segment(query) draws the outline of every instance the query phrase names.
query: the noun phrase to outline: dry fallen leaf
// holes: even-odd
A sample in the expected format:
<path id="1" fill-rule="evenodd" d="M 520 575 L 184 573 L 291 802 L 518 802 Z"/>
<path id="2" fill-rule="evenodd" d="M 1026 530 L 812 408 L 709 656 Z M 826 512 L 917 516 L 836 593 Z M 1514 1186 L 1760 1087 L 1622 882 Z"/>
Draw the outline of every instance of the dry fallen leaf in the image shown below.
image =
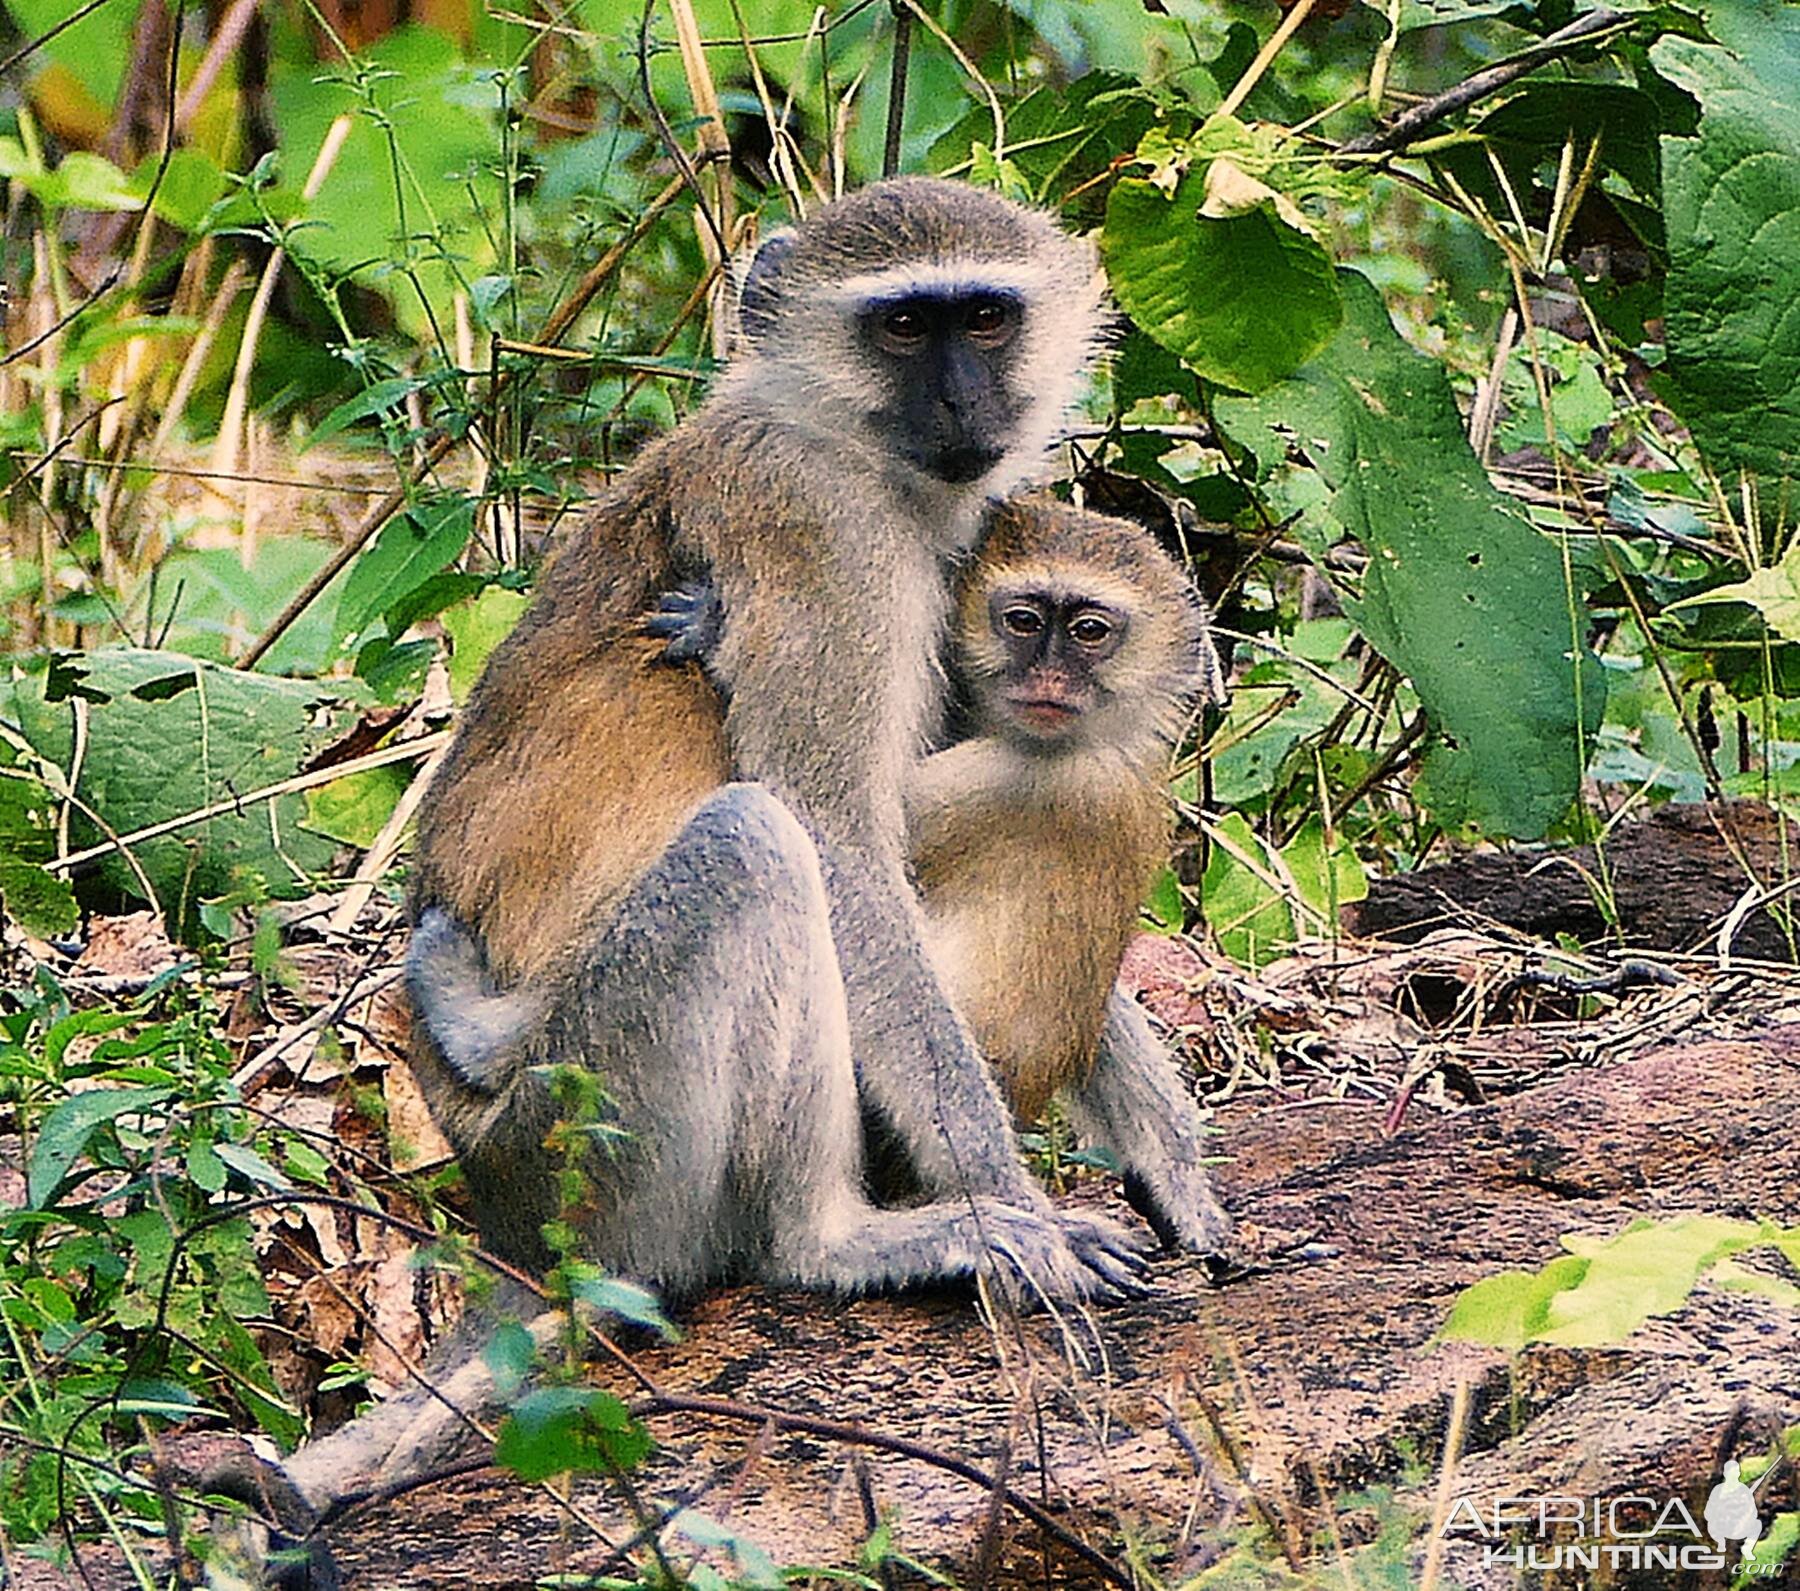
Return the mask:
<path id="1" fill-rule="evenodd" d="M 148 910 L 118 917 L 95 917 L 90 921 L 87 942 L 73 966 L 79 974 L 147 981 L 187 959 L 187 954 L 167 937 L 158 913 Z"/>

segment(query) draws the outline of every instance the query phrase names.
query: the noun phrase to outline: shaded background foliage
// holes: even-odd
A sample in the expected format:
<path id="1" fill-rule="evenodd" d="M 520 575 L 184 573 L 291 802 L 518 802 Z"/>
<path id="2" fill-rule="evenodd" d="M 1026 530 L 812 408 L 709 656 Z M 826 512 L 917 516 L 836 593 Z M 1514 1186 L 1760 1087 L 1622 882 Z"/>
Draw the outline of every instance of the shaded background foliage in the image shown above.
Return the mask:
<path id="1" fill-rule="evenodd" d="M 332 870 L 308 836 L 365 843 L 407 784 L 393 771 L 317 796 L 256 855 L 194 824 L 143 862 L 35 872 L 51 816 L 67 850 L 200 811 L 299 769 L 294 746 L 211 723 L 203 762 L 146 785 L 111 768 L 147 704 L 85 689 L 97 735 L 71 769 L 72 706 L 55 652 L 121 643 L 316 680 L 321 709 L 412 708 L 460 628 L 459 678 L 471 674 L 560 521 L 638 441 L 695 402 L 720 346 L 708 271 L 801 205 L 878 173 L 891 136 L 900 165 L 995 184 L 1095 230 L 1127 329 L 1067 461 L 1094 501 L 1129 501 L 1184 550 L 1247 644 L 1236 704 L 1207 749 L 1214 795 L 1251 819 L 1264 909 L 1279 909 L 1281 845 L 1318 817 L 1354 889 L 1358 860 L 1412 867 L 1443 842 L 1584 834 L 1630 800 L 1783 791 L 1796 612 L 1786 561 L 1799 351 L 1793 308 L 1795 42 L 1792 7 L 1738 0 L 1703 7 L 1295 6 L 1270 59 L 1271 12 L 1221 5 L 678 6 L 586 2 L 554 22 L 469 6 L 237 6 L 214 15 L 111 0 L 56 33 L 61 0 L 16 0 L 18 95 L 0 153 L 8 183 L 7 628 L 23 690 L 4 799 L 23 846 L 5 866 L 15 913 L 68 932 L 77 908 L 147 893 L 192 937 L 205 898 L 305 895 Z M 304 535 L 262 528 L 252 454 L 282 479 L 348 467 L 400 506 L 300 615 L 270 626 L 346 532 L 327 510 Z M 710 222 L 682 195 L 544 351 L 535 333 L 671 177 L 670 147 L 728 148 L 732 164 L 700 172 Z M 1521 57 L 1536 69 L 1385 141 L 1376 116 Z M 1160 888 L 1158 916 L 1173 927 L 1203 910 L 1188 872 Z M 213 475 L 179 501 L 159 471 L 204 451 Z M 901 117 L 890 130 L 894 41 L 910 40 Z M 150 737 L 192 733 L 171 694 Z"/>

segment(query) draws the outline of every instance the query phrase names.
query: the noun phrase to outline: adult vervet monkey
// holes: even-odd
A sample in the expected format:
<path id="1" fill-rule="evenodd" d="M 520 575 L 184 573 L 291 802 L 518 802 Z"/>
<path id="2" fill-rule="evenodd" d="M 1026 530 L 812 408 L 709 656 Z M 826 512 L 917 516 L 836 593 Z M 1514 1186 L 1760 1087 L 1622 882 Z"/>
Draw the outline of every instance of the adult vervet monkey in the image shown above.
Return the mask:
<path id="1" fill-rule="evenodd" d="M 947 562 L 973 545 L 986 502 L 1041 471 L 1095 348 L 1104 302 L 1093 251 L 1040 214 L 973 187 L 908 177 L 865 188 L 763 244 L 741 288 L 742 347 L 703 409 L 638 457 L 544 571 L 533 605 L 487 666 L 421 812 L 410 906 L 424 933 L 468 930 L 485 974 L 504 994 L 547 979 L 548 1009 L 482 1076 L 459 1074 L 416 1023 L 416 1075 L 464 1169 L 485 1246 L 531 1268 L 551 1259 L 543 1228 L 559 1218 L 573 1226 L 583 1256 L 679 1296 L 716 1279 L 753 1278 L 854 1290 L 966 1276 L 996 1255 L 1034 1291 L 1064 1298 L 1132 1292 L 1138 1259 L 1130 1237 L 1104 1219 L 1055 1211 L 1023 1166 L 993 1077 L 926 958 L 921 909 L 906 877 L 903 784 L 935 715 Z M 390 1481 L 433 1463 L 458 1426 L 428 1399 L 407 1393 L 294 1456 L 279 1481 L 291 1520 L 370 1480 Z M 699 671 L 666 668 L 640 622 L 657 594 L 707 570 L 728 614 L 713 663 L 730 705 Z M 588 1066 L 604 1084 L 618 1150 L 593 1149 L 586 1200 L 568 1209 L 562 1163 L 544 1144 L 557 1115 L 548 1068 Z M 894 1134 L 935 1203 L 877 1209 L 861 1187 L 862 1111 Z M 491 1396 L 471 1328 L 447 1350 L 458 1402 Z M 269 1477 L 220 1470 L 210 1484 L 253 1499 Z"/>

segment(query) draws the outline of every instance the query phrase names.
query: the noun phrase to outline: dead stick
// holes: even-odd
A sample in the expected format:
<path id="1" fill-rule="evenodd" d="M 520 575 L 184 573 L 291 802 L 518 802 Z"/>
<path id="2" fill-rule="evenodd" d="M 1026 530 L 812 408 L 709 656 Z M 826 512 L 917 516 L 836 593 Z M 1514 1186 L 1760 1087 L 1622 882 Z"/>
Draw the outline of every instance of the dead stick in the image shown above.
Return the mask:
<path id="1" fill-rule="evenodd" d="M 388 492 L 365 514 L 343 546 L 313 575 L 262 635 L 234 665 L 241 671 L 253 668 L 343 568 L 347 566 L 455 446 L 458 438 L 445 434 L 433 442 L 404 485 Z M 652 200 L 629 232 L 600 258 L 532 340 L 543 345 L 556 344 L 630 252 L 684 188 L 684 181 L 677 177 Z M 497 397 L 508 387 L 510 372 L 503 372 L 492 382 L 491 395 Z"/>
<path id="2" fill-rule="evenodd" d="M 912 13 L 895 0 L 893 4 L 895 26 L 890 77 L 890 91 L 884 142 L 883 178 L 896 176 L 900 164 L 913 23 Z"/>

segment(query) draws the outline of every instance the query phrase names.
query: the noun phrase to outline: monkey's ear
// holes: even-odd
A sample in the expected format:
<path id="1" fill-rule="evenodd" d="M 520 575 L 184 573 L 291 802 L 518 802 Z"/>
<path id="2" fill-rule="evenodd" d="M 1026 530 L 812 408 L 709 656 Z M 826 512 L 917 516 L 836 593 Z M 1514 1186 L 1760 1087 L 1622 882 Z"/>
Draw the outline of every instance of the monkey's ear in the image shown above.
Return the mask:
<path id="1" fill-rule="evenodd" d="M 797 242 L 797 235 L 791 227 L 773 232 L 763 240 L 741 275 L 739 290 L 739 326 L 746 338 L 753 342 L 771 328 L 780 292 L 777 283 L 783 267 Z"/>
<path id="2" fill-rule="evenodd" d="M 1204 703 L 1223 709 L 1230 705 L 1230 695 L 1222 660 L 1211 638 L 1208 634 L 1201 641 L 1201 681 L 1200 698 Z"/>

